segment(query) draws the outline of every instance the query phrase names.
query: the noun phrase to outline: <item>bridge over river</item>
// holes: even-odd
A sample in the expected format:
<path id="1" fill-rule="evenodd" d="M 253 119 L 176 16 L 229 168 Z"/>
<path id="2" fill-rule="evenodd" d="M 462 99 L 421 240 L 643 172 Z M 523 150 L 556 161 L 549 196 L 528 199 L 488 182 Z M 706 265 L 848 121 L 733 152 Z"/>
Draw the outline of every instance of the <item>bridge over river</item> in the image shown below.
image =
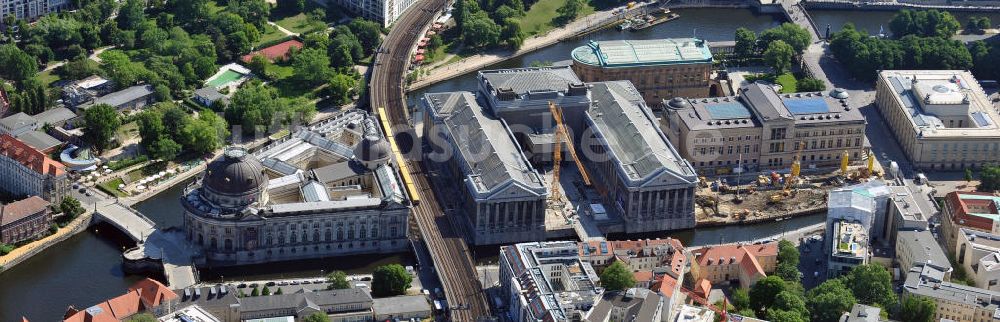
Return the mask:
<path id="1" fill-rule="evenodd" d="M 104 222 L 115 227 L 137 242 L 137 246 L 124 252 L 125 267 L 132 269 L 145 269 L 162 267 L 163 272 L 170 286 L 176 289 L 188 287 L 197 283 L 194 267 L 193 260 L 198 254 L 197 248 L 187 242 L 182 232 L 157 229 L 154 222 L 138 211 L 126 205 L 114 201 L 98 203 L 91 223 Z"/>

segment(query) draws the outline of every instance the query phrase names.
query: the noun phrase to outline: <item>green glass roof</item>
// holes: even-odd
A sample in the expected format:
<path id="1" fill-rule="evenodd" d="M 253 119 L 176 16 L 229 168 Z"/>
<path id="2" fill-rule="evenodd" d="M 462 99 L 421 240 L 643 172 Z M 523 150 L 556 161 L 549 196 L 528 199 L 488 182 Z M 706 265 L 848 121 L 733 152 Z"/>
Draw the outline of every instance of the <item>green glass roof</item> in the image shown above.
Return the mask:
<path id="1" fill-rule="evenodd" d="M 991 201 L 1000 206 L 1000 197 L 995 196 L 991 195 L 985 195 L 965 194 L 959 193 L 958 195 L 960 199 L 965 200 L 987 200 Z M 992 213 L 967 213 L 969 215 L 996 220 L 1000 219 L 1000 214 Z"/>
<path id="2" fill-rule="evenodd" d="M 572 52 L 572 56 L 575 61 L 590 65 L 614 68 L 615 67 L 630 67 L 681 64 L 700 63 L 712 63 L 712 55 L 707 44 L 704 40 L 693 38 L 678 38 L 676 39 L 635 40 L 590 41 L 587 45 L 575 48 Z"/>

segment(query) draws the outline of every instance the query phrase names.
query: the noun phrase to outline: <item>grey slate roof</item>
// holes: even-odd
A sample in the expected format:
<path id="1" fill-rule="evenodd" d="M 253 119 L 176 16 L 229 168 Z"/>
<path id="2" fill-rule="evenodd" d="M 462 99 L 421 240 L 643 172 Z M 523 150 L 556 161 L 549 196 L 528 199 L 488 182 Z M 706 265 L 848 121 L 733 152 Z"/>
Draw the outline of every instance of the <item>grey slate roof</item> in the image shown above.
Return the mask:
<path id="1" fill-rule="evenodd" d="M 34 118 L 37 119 L 40 124 L 55 124 L 67 121 L 78 116 L 75 113 L 68 109 L 63 107 L 58 107 L 56 108 L 50 109 L 38 114 L 34 115 Z"/>
<path id="2" fill-rule="evenodd" d="M 478 72 L 480 76 L 491 84 L 495 88 L 510 88 L 518 95 L 522 95 L 529 91 L 565 91 L 568 84 L 583 83 L 567 65 L 560 67 L 536 68 L 505 69 L 503 70 L 486 70 Z"/>
<path id="3" fill-rule="evenodd" d="M 226 96 L 220 93 L 216 88 L 212 87 L 206 87 L 195 90 L 194 93 L 197 96 L 214 102 L 215 101 L 225 98 Z"/>
<path id="4" fill-rule="evenodd" d="M 657 293 L 646 289 L 634 288 L 624 292 L 605 292 L 597 302 L 587 316 L 587 320 L 594 321 L 605 321 L 610 319 L 613 309 L 622 310 L 626 312 L 623 316 L 632 317 L 632 321 L 652 321 L 658 310 L 659 301 L 661 300 L 661 296 Z"/>
<path id="5" fill-rule="evenodd" d="M 17 137 L 17 139 L 38 150 L 43 151 L 62 144 L 63 142 L 43 132 L 35 130 L 37 131 L 29 131 L 24 133 Z"/>
<path id="6" fill-rule="evenodd" d="M 985 309 L 994 311 L 993 318 L 1000 318 L 1000 293 L 984 289 L 948 282 L 942 281 L 943 272 L 928 266 L 912 268 L 907 274 L 904 285 L 904 292 L 933 298 L 959 304 L 979 306 Z"/>
<path id="7" fill-rule="evenodd" d="M 0 120 L 0 125 L 4 128 L 12 131 L 18 129 L 22 127 L 31 125 L 36 123 L 38 121 L 33 117 L 28 115 L 22 112 L 20 112 L 1 119 Z"/>
<path id="8" fill-rule="evenodd" d="M 941 247 L 928 230 L 921 230 L 917 231 L 913 230 L 904 230 L 898 232 L 897 239 L 897 243 L 902 243 L 903 247 L 907 248 L 912 256 L 914 265 L 921 264 L 928 265 L 932 265 L 939 269 L 946 271 L 950 270 L 952 267 Z"/>
<path id="9" fill-rule="evenodd" d="M 876 322 L 880 321 L 880 316 L 881 308 L 860 304 L 855 304 L 852 308 L 850 312 L 845 312 L 838 321 L 843 322 Z"/>
<path id="10" fill-rule="evenodd" d="M 470 92 L 426 93 L 424 99 L 437 123 L 440 122 L 441 129 L 451 140 L 462 163 L 462 168 L 467 180 L 479 194 L 488 195 L 498 192 L 510 185 L 516 185 L 539 196 L 547 194 L 541 178 L 523 157 L 520 150 L 501 120 L 496 119 L 484 114 L 484 109 L 476 100 L 475 96 Z"/>
<path id="11" fill-rule="evenodd" d="M 343 304 L 364 303 L 371 303 L 372 299 L 370 295 L 363 290 L 356 288 L 351 289 L 329 290 L 314 292 L 299 292 L 290 294 L 286 294 L 240 298 L 241 309 L 244 313 L 250 311 L 263 311 L 285 309 L 295 309 L 297 312 L 304 308 L 308 307 L 319 310 L 323 306 L 330 306 Z"/>
<path id="12" fill-rule="evenodd" d="M 339 180 L 363 174 L 367 171 L 362 165 L 354 162 L 340 162 L 311 170 L 318 181 L 322 183 Z"/>
<path id="13" fill-rule="evenodd" d="M 137 99 L 151 95 L 155 92 L 152 85 L 137 85 L 101 97 L 95 100 L 94 105 L 99 104 L 107 104 L 114 107 L 118 107 Z"/>
<path id="14" fill-rule="evenodd" d="M 398 296 L 386 298 L 382 298 L 374 299 L 373 308 L 376 315 L 399 315 L 404 313 L 419 312 L 430 312 L 431 308 L 427 298 L 422 295 L 415 295 L 411 296 Z"/>
<path id="15" fill-rule="evenodd" d="M 634 87 L 627 81 L 592 83 L 592 96 L 596 102 L 587 113 L 595 128 L 595 134 L 607 142 L 614 156 L 631 181 L 645 180 L 665 171 L 684 178 L 695 176 L 695 170 L 680 156 L 661 131 L 655 118 L 651 113 Z"/>

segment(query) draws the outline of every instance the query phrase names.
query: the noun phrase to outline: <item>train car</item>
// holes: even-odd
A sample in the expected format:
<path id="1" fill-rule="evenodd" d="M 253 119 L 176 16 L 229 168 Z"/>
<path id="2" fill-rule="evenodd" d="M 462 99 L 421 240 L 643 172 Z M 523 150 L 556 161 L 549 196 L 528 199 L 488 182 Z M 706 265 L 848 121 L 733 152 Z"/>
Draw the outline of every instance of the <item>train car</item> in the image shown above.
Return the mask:
<path id="1" fill-rule="evenodd" d="M 413 205 L 418 205 L 420 201 L 420 195 L 410 174 L 409 168 L 407 163 L 399 149 L 392 131 L 392 126 L 388 119 L 388 115 L 383 107 L 378 107 L 377 112 L 383 132 L 390 144 L 391 150 L 394 156 L 398 170 L 402 179 L 407 193 Z"/>

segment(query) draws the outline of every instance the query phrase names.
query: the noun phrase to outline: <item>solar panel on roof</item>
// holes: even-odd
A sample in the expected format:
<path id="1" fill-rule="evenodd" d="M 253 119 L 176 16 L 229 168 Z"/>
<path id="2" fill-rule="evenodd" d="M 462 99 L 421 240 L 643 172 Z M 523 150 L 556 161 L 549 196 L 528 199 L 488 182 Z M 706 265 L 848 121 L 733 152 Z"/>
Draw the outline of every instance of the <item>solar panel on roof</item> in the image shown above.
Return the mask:
<path id="1" fill-rule="evenodd" d="M 821 98 L 814 98 L 810 99 L 792 99 L 784 100 L 784 104 L 791 113 L 797 115 L 806 114 L 827 113 L 829 112 L 829 108 L 825 100 Z"/>
<path id="2" fill-rule="evenodd" d="M 991 123 L 988 117 L 984 113 L 980 112 L 976 112 L 972 113 L 973 120 L 974 119 L 979 127 L 985 127 L 991 125 Z"/>
<path id="3" fill-rule="evenodd" d="M 749 118 L 751 115 L 749 110 L 745 106 L 740 103 L 734 102 L 728 103 L 712 104 L 704 106 L 713 119 L 734 119 Z"/>

